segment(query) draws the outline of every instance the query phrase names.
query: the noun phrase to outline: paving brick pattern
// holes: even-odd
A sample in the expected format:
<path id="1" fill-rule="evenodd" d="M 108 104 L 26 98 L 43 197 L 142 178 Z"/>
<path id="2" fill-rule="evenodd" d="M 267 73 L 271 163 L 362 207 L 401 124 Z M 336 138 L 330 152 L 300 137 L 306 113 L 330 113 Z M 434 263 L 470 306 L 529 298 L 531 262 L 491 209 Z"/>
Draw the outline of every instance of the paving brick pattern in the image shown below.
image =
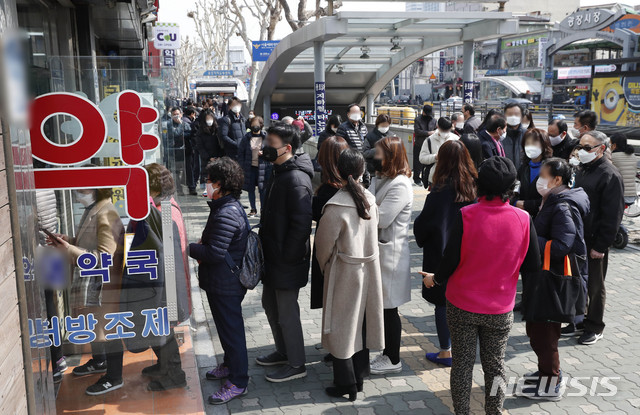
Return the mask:
<path id="1" fill-rule="evenodd" d="M 325 351 L 320 348 L 321 310 L 309 310 L 309 286 L 301 291 L 300 300 L 303 330 L 305 334 L 308 377 L 282 384 L 271 384 L 264 379 L 265 369 L 254 364 L 255 357 L 272 351 L 273 341 L 268 323 L 260 302 L 261 288 L 248 292 L 244 302 L 244 311 L 251 377 L 248 395 L 227 405 L 215 406 L 205 404 L 207 414 L 355 414 L 359 415 L 414 414 L 452 414 L 452 404 L 449 389 L 449 369 L 439 367 L 425 360 L 423 353 L 437 351 L 437 338 L 432 306 L 422 299 L 420 292 L 421 280 L 417 272 L 421 268 L 422 252 L 412 239 L 411 254 L 413 281 L 412 301 L 400 307 L 403 326 L 401 357 L 403 362 L 403 372 L 387 376 L 374 376 L 365 381 L 364 392 L 359 394 L 356 402 L 331 398 L 324 393 L 324 388 L 332 383 L 332 369 L 321 361 Z M 580 388 L 568 387 L 569 396 L 558 402 L 543 402 L 512 396 L 505 400 L 505 414 L 640 414 L 640 364 L 640 334 L 634 324 L 637 320 L 640 301 L 638 293 L 638 249 L 631 246 L 624 250 L 611 252 L 607 285 L 608 295 L 605 338 L 592 346 L 579 346 L 574 338 L 562 338 L 560 342 L 562 369 L 568 377 L 589 377 L 579 381 L 589 393 L 579 397 Z M 222 351 L 205 297 L 194 287 L 194 342 L 201 377 L 220 360 Z M 508 376 L 517 377 L 536 369 L 536 358 L 530 347 L 520 316 L 516 314 L 516 321 L 511 333 L 505 358 Z M 203 198 L 191 196 L 179 198 L 185 214 L 190 241 L 197 241 L 208 216 L 208 208 Z M 474 374 L 472 413 L 483 414 L 484 380 L 478 357 Z M 427 192 L 415 187 L 414 218 L 422 208 Z M 219 387 L 219 383 L 202 379 L 203 400 Z M 598 381 L 607 376 L 618 391 L 612 396 L 601 396 L 612 393 Z"/>

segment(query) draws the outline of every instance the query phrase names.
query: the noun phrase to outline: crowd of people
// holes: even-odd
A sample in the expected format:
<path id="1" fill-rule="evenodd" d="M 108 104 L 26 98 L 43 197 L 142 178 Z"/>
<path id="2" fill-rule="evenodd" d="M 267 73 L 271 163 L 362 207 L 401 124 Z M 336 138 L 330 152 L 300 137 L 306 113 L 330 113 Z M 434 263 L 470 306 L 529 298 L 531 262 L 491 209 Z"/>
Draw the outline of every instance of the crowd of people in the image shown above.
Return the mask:
<path id="1" fill-rule="evenodd" d="M 473 370 L 478 341 L 485 381 L 486 414 L 501 413 L 505 392 L 493 383 L 506 380 L 504 356 L 516 309 L 522 313 L 532 348 L 538 359 L 538 370 L 527 375 L 527 398 L 561 400 L 567 383 L 560 367 L 558 344 L 560 336 L 578 336 L 578 343 L 591 346 L 603 337 L 608 253 L 620 224 L 625 205 L 635 200 L 635 157 L 623 134 L 608 137 L 597 130 L 597 115 L 589 110 L 576 114 L 572 130 L 563 119 L 552 119 L 546 130 L 534 127 L 532 115 L 518 104 L 507 104 L 503 111 L 491 109 L 482 120 L 471 104 L 464 104 L 461 112 L 435 119 L 431 105 L 425 105 L 414 123 L 413 172 L 403 140 L 390 132 L 391 118 L 381 113 L 370 132 L 356 103 L 347 107 L 346 121 L 332 115 L 318 138 L 318 155 L 313 160 L 301 147 L 313 133 L 305 120 L 288 117 L 265 128 L 263 118 L 251 112 L 247 120 L 236 97 L 227 100 L 227 113 L 220 114 L 220 106 L 206 100 L 200 108 L 172 108 L 167 138 L 170 148 L 182 150 L 184 166 L 175 172 L 193 194 L 199 181 L 209 202 L 210 215 L 198 242 L 190 243 L 183 253 L 198 261 L 199 285 L 206 292 L 224 352 L 222 363 L 205 374 L 207 379 L 224 381 L 220 389 L 208 398 L 211 404 L 222 404 L 248 393 L 248 362 L 242 304 L 247 291 L 231 264 L 241 265 L 251 230 L 247 216 L 259 216 L 259 235 L 264 257 L 261 300 L 273 337 L 273 348 L 254 362 L 270 370 L 264 375 L 269 382 L 282 383 L 307 376 L 304 338 L 298 296 L 311 277 L 311 308 L 322 308 L 321 344 L 327 352 L 324 360 L 333 365 L 333 385 L 326 388 L 327 395 L 355 400 L 368 376 L 401 372 L 402 322 L 398 308 L 411 300 L 410 232 L 423 250 L 422 297 L 435 306 L 435 321 L 440 351 L 426 354 L 426 360 L 451 368 L 450 384 L 455 414 L 468 414 Z M 122 345 L 109 344 L 108 351 L 95 349 L 93 358 L 79 370 L 106 370 L 108 381 L 120 377 Z M 178 373 L 170 379 L 149 386 L 153 391 L 181 386 L 185 382 L 178 368 L 153 367 L 144 370 Z M 422 210 L 412 225 L 413 186 L 430 189 Z M 154 346 L 157 356 L 172 355 L 158 364 L 180 364 L 169 341 Z M 561 299 L 559 307 L 549 306 L 548 289 L 556 277 L 566 282 L 553 294 Z M 515 303 L 520 275 L 522 279 L 522 302 Z M 248 192 L 250 207 L 238 202 L 243 191 Z M 159 186 L 154 198 L 166 198 L 168 193 Z M 313 191 L 312 178 L 319 174 L 321 185 Z M 314 245 L 310 244 L 313 221 L 317 224 Z"/>

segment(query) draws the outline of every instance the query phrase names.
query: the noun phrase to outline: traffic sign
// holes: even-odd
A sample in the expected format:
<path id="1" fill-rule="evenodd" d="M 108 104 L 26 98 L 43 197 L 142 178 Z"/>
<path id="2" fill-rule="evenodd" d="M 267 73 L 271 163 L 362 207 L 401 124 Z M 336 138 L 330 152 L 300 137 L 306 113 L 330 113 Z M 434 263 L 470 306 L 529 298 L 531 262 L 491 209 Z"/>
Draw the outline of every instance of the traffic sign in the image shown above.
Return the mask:
<path id="1" fill-rule="evenodd" d="M 233 75 L 233 70 L 208 70 L 204 72 L 203 76 L 218 77 L 232 77 Z"/>
<path id="2" fill-rule="evenodd" d="M 273 50 L 277 45 L 280 41 L 252 41 L 252 57 L 253 61 L 267 61 L 270 55 Z"/>

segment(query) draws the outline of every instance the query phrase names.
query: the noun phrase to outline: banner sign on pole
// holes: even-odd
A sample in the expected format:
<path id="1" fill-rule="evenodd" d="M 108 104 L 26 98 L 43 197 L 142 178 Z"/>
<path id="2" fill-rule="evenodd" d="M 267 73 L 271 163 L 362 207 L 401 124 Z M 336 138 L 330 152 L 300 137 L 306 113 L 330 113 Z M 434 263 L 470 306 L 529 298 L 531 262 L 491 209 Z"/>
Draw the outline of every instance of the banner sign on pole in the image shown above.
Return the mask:
<path id="1" fill-rule="evenodd" d="M 279 41 L 252 41 L 252 61 L 267 61 L 270 55 L 274 48 L 278 45 Z"/>
<path id="2" fill-rule="evenodd" d="M 472 81 L 465 81 L 464 84 L 464 102 L 467 103 L 473 103 L 473 96 L 474 82 Z"/>
<path id="3" fill-rule="evenodd" d="M 439 82 L 443 82 L 444 80 L 445 57 L 444 51 L 441 51 L 440 53 L 439 72 Z"/>
<path id="4" fill-rule="evenodd" d="M 317 136 L 325 129 L 326 125 L 326 101 L 325 86 L 325 82 L 315 82 L 315 132 Z"/>
<path id="5" fill-rule="evenodd" d="M 175 67 L 176 63 L 175 61 L 176 51 L 173 49 L 164 49 L 163 52 L 163 66 L 166 67 Z"/>

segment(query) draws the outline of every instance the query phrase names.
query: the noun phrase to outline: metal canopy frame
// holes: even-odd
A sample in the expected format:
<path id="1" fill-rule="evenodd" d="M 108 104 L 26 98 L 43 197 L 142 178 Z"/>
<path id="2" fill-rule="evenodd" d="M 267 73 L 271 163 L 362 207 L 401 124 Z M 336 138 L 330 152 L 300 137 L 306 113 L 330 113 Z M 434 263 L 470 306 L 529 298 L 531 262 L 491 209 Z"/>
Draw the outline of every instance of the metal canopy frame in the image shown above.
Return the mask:
<path id="1" fill-rule="evenodd" d="M 314 44 L 322 43 L 326 81 L 327 101 L 330 105 L 345 105 L 353 101 L 362 105 L 380 94 L 387 84 L 414 61 L 431 53 L 454 46 L 496 38 L 517 33 L 519 28 L 518 19 L 509 12 L 339 12 L 334 16 L 322 18 L 296 31 L 280 41 L 263 68 L 252 105 L 254 109 L 265 109 L 271 105 L 312 105 L 316 59 L 314 52 Z M 400 51 L 390 51 L 393 37 L 399 38 Z M 370 59 L 361 59 L 362 48 L 366 48 Z M 338 64 L 343 71 L 338 74 Z"/>

